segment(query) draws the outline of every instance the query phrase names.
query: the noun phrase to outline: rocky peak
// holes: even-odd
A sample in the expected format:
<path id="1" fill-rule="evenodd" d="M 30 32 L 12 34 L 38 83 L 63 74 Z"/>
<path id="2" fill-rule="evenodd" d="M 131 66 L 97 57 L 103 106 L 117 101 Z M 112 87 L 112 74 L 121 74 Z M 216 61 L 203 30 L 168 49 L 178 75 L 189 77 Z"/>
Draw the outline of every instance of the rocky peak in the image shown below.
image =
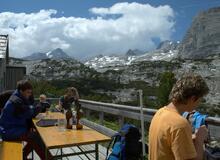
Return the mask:
<path id="1" fill-rule="evenodd" d="M 215 7 L 217 8 L 212 8 L 206 11 L 200 13 L 195 17 L 191 26 L 184 37 L 179 49 L 179 56 L 180 58 L 191 59 L 200 59 L 205 58 L 211 55 L 219 55 L 220 53 L 220 29 L 219 31 L 220 25 L 220 20 L 219 22 L 220 16 L 220 7 Z"/>
<path id="2" fill-rule="evenodd" d="M 23 57 L 23 59 L 28 60 L 35 60 L 50 59 L 58 59 L 56 60 L 63 59 L 71 59 L 71 57 L 62 50 L 63 49 L 58 48 L 57 49 L 50 51 L 46 53 L 37 52 L 32 54 L 29 56 Z"/>
<path id="3" fill-rule="evenodd" d="M 48 58 L 57 59 L 70 59 L 70 55 L 69 57 L 62 49 L 58 48 L 56 49 L 51 51 L 46 53 L 46 54 Z"/>
<path id="4" fill-rule="evenodd" d="M 129 49 L 126 54 L 126 56 L 136 56 L 144 54 L 145 53 L 137 49 L 131 50 L 133 49 Z"/>
<path id="5" fill-rule="evenodd" d="M 178 47 L 180 42 L 179 41 L 175 42 L 176 41 L 165 40 L 167 41 L 163 41 L 158 45 L 157 50 L 160 50 L 164 52 L 169 52 L 171 50 L 176 50 Z"/>

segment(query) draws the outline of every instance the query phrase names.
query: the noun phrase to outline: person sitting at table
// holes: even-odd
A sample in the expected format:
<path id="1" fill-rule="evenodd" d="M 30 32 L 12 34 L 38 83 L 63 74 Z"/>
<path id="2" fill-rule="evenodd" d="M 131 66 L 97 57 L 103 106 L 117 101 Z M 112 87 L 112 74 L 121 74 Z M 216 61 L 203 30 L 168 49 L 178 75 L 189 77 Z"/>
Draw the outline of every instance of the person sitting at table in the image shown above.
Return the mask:
<path id="1" fill-rule="evenodd" d="M 33 98 L 31 98 L 33 94 L 32 93 L 32 86 L 30 82 L 26 80 L 22 80 L 17 82 L 17 89 L 13 92 L 9 99 L 6 103 L 2 111 L 0 118 L 0 134 L 4 142 L 5 141 L 26 141 L 27 143 L 23 150 L 24 150 L 24 158 L 26 158 L 29 154 L 30 153 L 32 148 L 37 152 L 41 159 L 45 159 L 45 154 L 43 148 L 46 146 L 44 146 L 42 141 L 38 134 L 34 131 L 30 131 L 29 124 L 30 120 L 36 116 L 41 110 L 43 108 L 39 107 L 33 107 Z M 50 153 L 49 155 L 48 153 L 49 157 L 51 157 Z"/>
<path id="2" fill-rule="evenodd" d="M 47 111 L 48 109 L 49 111 L 50 105 L 50 104 L 47 100 L 47 99 L 46 95 L 42 94 L 39 96 L 39 103 L 36 105 L 43 108 L 42 109 L 41 111 L 42 113 Z"/>
<path id="3" fill-rule="evenodd" d="M 72 107 L 72 103 L 78 101 L 79 99 L 79 95 L 77 89 L 73 87 L 70 87 L 66 89 L 65 95 L 60 97 L 59 102 L 59 103 L 56 107 L 57 111 L 61 111 L 62 112 L 64 110 L 70 109 Z"/>
<path id="4" fill-rule="evenodd" d="M 0 113 L 1 115 L 1 111 L 4 107 L 6 103 L 14 92 L 16 90 L 5 90 L 7 91 L 2 91 L 4 92 L 0 93 Z M 34 99 L 33 94 L 29 97 L 29 101 L 30 105 L 33 105 L 34 103 Z"/>

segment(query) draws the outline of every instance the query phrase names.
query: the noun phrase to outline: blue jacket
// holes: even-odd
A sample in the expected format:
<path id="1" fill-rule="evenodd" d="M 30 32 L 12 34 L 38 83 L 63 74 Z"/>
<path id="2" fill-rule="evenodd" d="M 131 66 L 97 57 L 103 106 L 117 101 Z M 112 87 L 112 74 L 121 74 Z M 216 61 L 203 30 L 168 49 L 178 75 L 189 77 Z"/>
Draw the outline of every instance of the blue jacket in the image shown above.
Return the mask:
<path id="1" fill-rule="evenodd" d="M 30 105 L 31 103 L 30 101 L 26 99 L 20 94 L 18 90 L 15 90 L 15 91 L 5 105 L 0 116 L 0 133 L 2 137 L 3 140 L 14 140 L 18 139 L 28 131 L 28 120 L 32 119 L 37 113 L 36 112 L 36 108 L 35 108 Z"/>

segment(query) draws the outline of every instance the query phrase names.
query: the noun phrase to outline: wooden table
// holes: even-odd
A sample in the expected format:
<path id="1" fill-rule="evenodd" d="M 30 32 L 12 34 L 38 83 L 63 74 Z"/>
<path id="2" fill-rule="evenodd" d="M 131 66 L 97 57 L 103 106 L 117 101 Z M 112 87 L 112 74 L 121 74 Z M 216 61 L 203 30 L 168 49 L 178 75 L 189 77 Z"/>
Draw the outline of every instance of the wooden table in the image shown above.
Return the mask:
<path id="1" fill-rule="evenodd" d="M 75 125 L 73 125 L 73 129 L 70 130 L 60 131 L 57 126 L 47 127 L 39 127 L 36 125 L 37 119 L 33 119 L 33 122 L 44 143 L 46 147 L 46 151 L 45 152 L 47 158 L 47 152 L 49 149 L 60 148 L 62 154 L 62 148 L 67 147 L 78 146 L 81 152 L 62 155 L 54 156 L 57 158 L 65 156 L 70 156 L 83 154 L 94 153 L 95 151 L 96 159 L 97 160 L 98 158 L 98 144 L 101 142 L 106 142 L 110 140 L 110 137 L 108 137 L 92 129 L 85 126 L 84 125 L 82 130 L 76 130 Z M 50 112 L 48 117 L 45 118 L 56 119 L 65 119 L 64 114 L 57 112 Z M 87 144 L 95 144 L 95 150 L 85 151 L 81 149 L 80 149 L 80 145 L 85 145 Z"/>

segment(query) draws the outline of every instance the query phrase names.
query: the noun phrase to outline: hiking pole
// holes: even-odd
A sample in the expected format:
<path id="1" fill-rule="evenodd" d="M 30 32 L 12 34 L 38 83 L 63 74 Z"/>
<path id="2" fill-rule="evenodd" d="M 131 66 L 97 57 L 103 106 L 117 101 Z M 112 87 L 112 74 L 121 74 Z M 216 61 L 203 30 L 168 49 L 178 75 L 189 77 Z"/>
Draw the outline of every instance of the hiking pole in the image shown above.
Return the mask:
<path id="1" fill-rule="evenodd" d="M 144 122 L 143 107 L 143 91 L 142 90 L 138 90 L 139 94 L 140 102 L 140 106 L 141 120 L 141 127 L 142 141 L 143 156 L 144 159 L 146 157 L 145 146 L 145 140 L 144 136 L 145 138 L 144 129 Z"/>

